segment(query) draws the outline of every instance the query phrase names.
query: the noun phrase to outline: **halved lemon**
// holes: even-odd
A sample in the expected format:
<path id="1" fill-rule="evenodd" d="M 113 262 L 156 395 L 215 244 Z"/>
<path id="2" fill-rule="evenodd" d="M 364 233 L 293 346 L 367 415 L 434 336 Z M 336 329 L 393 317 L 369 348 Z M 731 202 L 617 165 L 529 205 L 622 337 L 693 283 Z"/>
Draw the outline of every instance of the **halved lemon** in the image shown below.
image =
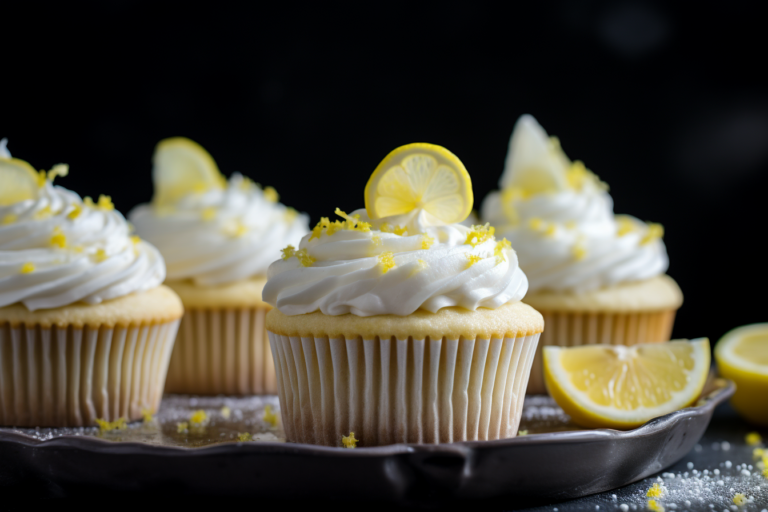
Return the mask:
<path id="1" fill-rule="evenodd" d="M 463 164 L 453 153 L 441 146 L 425 143 L 413 143 L 395 149 L 385 157 L 372 174 L 365 188 L 365 204 L 369 217 L 373 219 L 405 214 L 421 208 L 445 224 L 457 223 L 466 219 L 472 210 L 473 198 L 471 179 Z"/>
<path id="2" fill-rule="evenodd" d="M 545 347 L 543 352 L 545 379 L 550 395 L 577 424 L 587 427 L 628 429 L 642 425 L 651 419 L 688 406 L 698 398 L 706 381 L 710 365 L 710 345 L 706 338 L 689 341 L 677 341 L 630 346 L 590 345 L 569 348 L 552 346 Z"/>
<path id="3" fill-rule="evenodd" d="M 737 389 L 731 401 L 732 405 L 736 411 L 749 421 L 761 425 L 768 426 L 768 323 L 760 323 L 737 328 L 727 333 L 717 344 L 715 348 L 715 357 L 720 375 L 735 382 Z"/>
<path id="4" fill-rule="evenodd" d="M 153 177 L 155 188 L 154 202 L 159 205 L 168 205 L 176 202 L 182 197 L 188 194 L 213 189 L 220 189 L 226 187 L 226 180 L 220 172 L 214 160 L 208 152 L 198 144 L 191 140 L 183 137 L 175 137 L 161 140 L 156 147 L 153 159 Z"/>
<path id="5" fill-rule="evenodd" d="M 29 199 L 33 199 L 37 197 L 39 187 L 38 182 L 38 174 L 31 165 L 25 161 L 14 158 L 0 158 L 0 201 L 0 206 L 5 206 Z"/>

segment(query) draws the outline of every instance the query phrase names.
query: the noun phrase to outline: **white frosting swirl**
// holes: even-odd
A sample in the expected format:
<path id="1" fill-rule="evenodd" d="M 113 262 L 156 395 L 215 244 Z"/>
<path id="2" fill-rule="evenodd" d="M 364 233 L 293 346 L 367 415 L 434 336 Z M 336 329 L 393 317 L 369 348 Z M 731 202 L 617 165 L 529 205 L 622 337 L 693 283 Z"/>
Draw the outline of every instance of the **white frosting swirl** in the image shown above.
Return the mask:
<path id="1" fill-rule="evenodd" d="M 318 236 L 311 234 L 302 238 L 299 249 L 315 260 L 310 266 L 304 267 L 296 256 L 278 260 L 270 266 L 262 298 L 288 316 L 320 311 L 327 315 L 354 314 L 360 316 L 390 314 L 406 316 L 421 308 L 434 313 L 445 307 L 459 306 L 472 311 L 480 307 L 494 309 L 506 303 L 523 299 L 527 289 L 527 278 L 518 266 L 515 251 L 490 237 L 474 246 L 466 243 L 471 229 L 458 224 L 425 228 L 425 234 L 400 235 L 380 230 L 385 224 L 402 226 L 408 220 L 417 225 L 412 218 L 385 218 L 372 222 L 362 208 L 352 214 L 360 216 L 360 221 L 372 223 L 371 231 L 342 229 L 329 236 L 326 231 Z M 387 261 L 395 265 L 385 272 Z M 470 265 L 470 254 L 478 260 Z"/>
<path id="2" fill-rule="evenodd" d="M 158 207 L 151 204 L 139 205 L 128 215 L 138 234 L 157 246 L 165 259 L 169 279 L 190 279 L 198 285 L 209 286 L 227 283 L 265 274 L 271 262 L 279 257 L 281 248 L 290 243 L 296 243 L 308 230 L 308 217 L 265 196 L 265 191 L 235 172 L 225 189 L 214 189 L 185 196 L 171 208 Z"/>
<path id="3" fill-rule="evenodd" d="M 668 258 L 659 226 L 650 226 L 629 215 L 614 216 L 613 202 L 605 187 L 578 162 L 572 165 L 555 141 L 550 142 L 542 128 L 529 116 L 523 116 L 515 127 L 505 171 L 500 181 L 502 189 L 487 196 L 482 206 L 482 219 L 497 228 L 497 236 L 509 239 L 517 251 L 521 267 L 529 278 L 530 291 L 549 290 L 583 292 L 624 282 L 648 279 L 665 272 L 668 267 Z M 530 193 L 516 186 L 522 182 L 516 176 L 539 173 L 547 183 L 566 184 L 558 189 Z"/>
<path id="4" fill-rule="evenodd" d="M 131 238 L 125 218 L 106 201 L 99 206 L 86 206 L 77 194 L 47 181 L 38 191 L 38 197 L 0 208 L 0 307 L 22 302 L 30 311 L 66 306 L 80 301 L 95 304 L 132 293 L 145 291 L 161 285 L 165 277 L 165 268 L 162 257 L 154 247 L 147 243 Z"/>

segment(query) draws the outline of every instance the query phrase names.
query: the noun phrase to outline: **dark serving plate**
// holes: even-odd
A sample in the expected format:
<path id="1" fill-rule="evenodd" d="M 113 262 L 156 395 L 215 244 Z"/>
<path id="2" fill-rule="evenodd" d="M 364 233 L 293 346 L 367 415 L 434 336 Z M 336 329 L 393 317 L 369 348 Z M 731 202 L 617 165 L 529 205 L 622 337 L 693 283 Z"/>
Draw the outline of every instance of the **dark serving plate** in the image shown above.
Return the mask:
<path id="1" fill-rule="evenodd" d="M 26 429 L 0 428 L 0 489 L 33 489 L 40 495 L 75 495 L 95 492 L 201 495 L 258 496 L 265 499 L 360 498 L 404 504 L 431 497 L 452 500 L 505 497 L 528 501 L 571 499 L 620 487 L 660 471 L 684 457 L 705 432 L 715 407 L 733 394 L 733 383 L 712 378 L 697 405 L 655 419 L 632 431 L 579 430 L 548 396 L 527 397 L 521 427 L 529 434 L 506 440 L 430 445 L 402 445 L 349 449 L 286 443 L 279 428 L 272 428 L 262 420 L 265 405 L 277 408 L 276 396 L 246 398 L 167 396 L 155 421 L 130 425 L 127 430 L 101 434 L 97 429 Z M 207 427 L 178 434 L 177 422 L 186 420 L 193 409 L 206 409 L 211 419 Z M 251 432 L 255 441 L 237 442 L 239 432 Z M 220 410 L 225 405 L 231 409 L 227 416 Z"/>

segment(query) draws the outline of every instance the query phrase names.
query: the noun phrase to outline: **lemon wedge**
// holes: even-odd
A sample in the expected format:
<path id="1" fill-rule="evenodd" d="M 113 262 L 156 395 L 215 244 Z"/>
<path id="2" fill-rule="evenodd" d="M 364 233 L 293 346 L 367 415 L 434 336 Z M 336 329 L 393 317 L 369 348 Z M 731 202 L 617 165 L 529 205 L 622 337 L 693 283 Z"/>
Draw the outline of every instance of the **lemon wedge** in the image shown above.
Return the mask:
<path id="1" fill-rule="evenodd" d="M 591 345 L 567 348 L 554 346 L 545 347 L 543 352 L 545 379 L 550 395 L 576 423 L 585 427 L 627 429 L 637 427 L 654 418 L 688 406 L 698 398 L 706 381 L 710 365 L 709 341 L 705 338 L 695 340 L 635 345 L 630 347 L 617 345 Z"/>
<path id="2" fill-rule="evenodd" d="M 731 401 L 732 405 L 736 411 L 749 421 L 761 425 L 768 426 L 768 323 L 760 323 L 737 328 L 727 333 L 717 344 L 715 348 L 715 357 L 720 375 L 735 382 L 737 389 Z"/>
<path id="3" fill-rule="evenodd" d="M 155 196 L 153 201 L 158 205 L 171 205 L 187 194 L 215 189 L 223 189 L 226 185 L 226 180 L 220 172 L 214 160 L 208 152 L 198 144 L 189 139 L 181 137 L 176 137 L 161 140 L 156 147 L 153 159 L 153 177 L 155 188 Z"/>
<path id="4" fill-rule="evenodd" d="M 29 199 L 33 199 L 37 197 L 39 187 L 38 182 L 38 174 L 31 165 L 22 160 L 14 158 L 0 158 L 0 195 L 0 206 L 5 206 Z"/>
<path id="5" fill-rule="evenodd" d="M 386 217 L 408 214 L 420 210 L 427 212 L 434 223 L 451 224 L 460 222 L 467 218 L 472 211 L 473 199 L 471 179 L 462 162 L 452 153 L 442 146 L 425 143 L 413 143 L 395 149 L 385 157 L 372 174 L 365 188 L 365 204 L 369 217 L 374 220 Z"/>

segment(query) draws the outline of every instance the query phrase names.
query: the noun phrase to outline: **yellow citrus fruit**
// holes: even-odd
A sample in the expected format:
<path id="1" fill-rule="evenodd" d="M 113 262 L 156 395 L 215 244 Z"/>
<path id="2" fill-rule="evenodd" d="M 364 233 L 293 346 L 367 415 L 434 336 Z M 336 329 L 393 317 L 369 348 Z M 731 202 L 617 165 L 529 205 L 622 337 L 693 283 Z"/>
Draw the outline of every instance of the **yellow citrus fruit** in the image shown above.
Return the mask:
<path id="1" fill-rule="evenodd" d="M 768 323 L 760 323 L 737 328 L 727 333 L 717 344 L 715 348 L 715 357 L 720 375 L 735 382 L 737 389 L 731 401 L 732 405 L 737 412 L 749 421 L 759 425 L 768 426 Z"/>
<path id="2" fill-rule="evenodd" d="M 472 210 L 473 198 L 471 179 L 462 162 L 452 153 L 442 146 L 425 143 L 413 143 L 395 149 L 385 157 L 372 174 L 365 188 L 365 205 L 369 216 L 373 219 L 405 214 L 421 208 L 440 222 L 447 224 L 457 223 L 466 219 Z"/>
<path id="3" fill-rule="evenodd" d="M 189 139 L 181 137 L 175 137 L 162 140 L 157 145 L 153 158 L 153 177 L 155 188 L 155 195 L 154 202 L 159 205 L 171 205 L 187 194 L 214 189 L 220 189 L 226 187 L 226 181 L 220 172 L 214 160 L 208 152 L 198 144 Z"/>
<path id="4" fill-rule="evenodd" d="M 696 340 L 634 345 L 630 347 L 617 345 L 589 345 L 569 348 L 553 346 L 545 347 L 543 353 L 546 384 L 551 396 L 576 423 L 585 427 L 629 429 L 639 426 L 654 418 L 688 406 L 697 400 L 707 379 L 710 365 L 710 346 L 706 337 Z"/>
<path id="5" fill-rule="evenodd" d="M 0 158 L 0 206 L 5 206 L 29 199 L 33 199 L 37 197 L 37 192 L 39 188 L 38 179 L 38 174 L 31 165 L 22 160 L 14 158 Z"/>

